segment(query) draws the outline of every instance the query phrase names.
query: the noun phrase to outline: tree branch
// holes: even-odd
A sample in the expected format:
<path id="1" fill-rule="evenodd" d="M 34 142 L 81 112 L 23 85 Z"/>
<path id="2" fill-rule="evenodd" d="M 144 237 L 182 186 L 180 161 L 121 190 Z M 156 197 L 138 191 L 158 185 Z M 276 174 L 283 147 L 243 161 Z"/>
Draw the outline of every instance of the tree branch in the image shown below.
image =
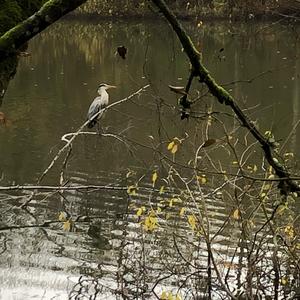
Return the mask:
<path id="1" fill-rule="evenodd" d="M 160 10 L 174 29 L 189 59 L 192 66 L 192 70 L 195 75 L 199 77 L 200 82 L 203 82 L 208 88 L 211 94 L 216 97 L 218 101 L 222 104 L 228 105 L 234 111 L 242 125 L 248 129 L 261 146 L 267 160 L 272 167 L 279 178 L 286 178 L 286 180 L 280 182 L 279 187 L 282 193 L 286 194 L 290 192 L 296 192 L 300 191 L 300 187 L 297 182 L 293 181 L 281 157 L 274 151 L 275 146 L 273 142 L 269 141 L 269 139 L 263 135 L 248 117 L 240 108 L 233 98 L 222 86 L 217 83 L 204 66 L 201 61 L 201 55 L 195 47 L 192 41 L 179 22 L 174 14 L 169 9 L 164 0 L 151 0 Z"/>
<path id="2" fill-rule="evenodd" d="M 63 16 L 77 8 L 88 0 L 50 0 L 45 3 L 39 11 L 24 21 L 8 31 L 0 38 L 0 60 L 5 57 L 19 49 L 23 44 L 27 42 L 33 37 L 42 31 Z"/>
<path id="3" fill-rule="evenodd" d="M 71 146 L 72 143 L 75 139 L 82 131 L 86 125 L 91 121 L 87 120 L 86 122 L 82 124 L 76 132 L 71 134 L 71 138 L 69 139 L 65 138 L 70 135 L 69 134 L 65 135 L 61 138 L 61 140 L 67 143 L 59 150 L 57 154 L 44 171 L 38 180 L 37 184 L 41 184 L 40 183 L 44 177 L 52 168 L 55 163 L 59 158 L 64 151 Z M 149 87 L 149 85 L 146 85 L 135 92 L 129 96 L 125 98 L 115 102 L 109 105 L 105 108 L 105 110 L 109 109 L 115 106 L 127 101 L 143 92 L 143 91 Z M 103 113 L 103 110 L 101 110 L 91 117 L 96 119 L 99 114 Z"/>

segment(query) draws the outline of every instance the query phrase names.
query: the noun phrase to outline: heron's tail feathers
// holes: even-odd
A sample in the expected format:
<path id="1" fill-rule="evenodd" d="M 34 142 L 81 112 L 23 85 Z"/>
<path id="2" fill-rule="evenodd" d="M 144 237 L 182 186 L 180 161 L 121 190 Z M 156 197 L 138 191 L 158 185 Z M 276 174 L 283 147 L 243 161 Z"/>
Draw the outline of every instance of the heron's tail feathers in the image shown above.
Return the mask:
<path id="1" fill-rule="evenodd" d="M 91 120 L 87 125 L 88 128 L 92 128 L 96 125 L 97 121 L 98 120 Z"/>

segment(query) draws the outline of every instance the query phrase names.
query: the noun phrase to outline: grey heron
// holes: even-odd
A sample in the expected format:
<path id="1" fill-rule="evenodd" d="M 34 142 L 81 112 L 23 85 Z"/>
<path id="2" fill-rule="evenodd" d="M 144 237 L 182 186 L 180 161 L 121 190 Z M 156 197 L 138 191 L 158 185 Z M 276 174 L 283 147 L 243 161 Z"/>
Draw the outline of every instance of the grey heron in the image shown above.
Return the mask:
<path id="1" fill-rule="evenodd" d="M 104 110 L 104 108 L 108 105 L 109 101 L 109 96 L 106 90 L 112 88 L 116 88 L 116 86 L 110 85 L 103 83 L 101 84 L 100 84 L 98 88 L 98 92 L 99 96 L 94 99 L 90 106 L 87 115 L 87 120 L 88 118 L 89 122 L 87 125 L 88 128 L 92 128 L 96 125 L 98 120 L 102 117 Z M 103 111 L 99 113 L 97 117 L 95 117 L 95 114 L 99 112 L 101 110 Z"/>

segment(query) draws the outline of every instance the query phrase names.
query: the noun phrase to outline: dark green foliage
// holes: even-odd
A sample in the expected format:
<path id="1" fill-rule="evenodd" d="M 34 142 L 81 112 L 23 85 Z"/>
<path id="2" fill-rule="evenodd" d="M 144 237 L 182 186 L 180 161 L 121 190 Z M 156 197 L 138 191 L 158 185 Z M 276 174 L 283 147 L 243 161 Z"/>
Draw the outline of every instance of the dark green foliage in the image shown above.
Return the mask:
<path id="1" fill-rule="evenodd" d="M 0 35 L 4 34 L 3 33 L 28 17 L 38 10 L 45 1 L 46 0 L 0 0 Z"/>
<path id="2" fill-rule="evenodd" d="M 20 7 L 24 11 L 27 16 L 32 14 L 40 8 L 42 4 L 43 4 L 47 1 L 45 0 L 18 0 L 16 1 Z"/>

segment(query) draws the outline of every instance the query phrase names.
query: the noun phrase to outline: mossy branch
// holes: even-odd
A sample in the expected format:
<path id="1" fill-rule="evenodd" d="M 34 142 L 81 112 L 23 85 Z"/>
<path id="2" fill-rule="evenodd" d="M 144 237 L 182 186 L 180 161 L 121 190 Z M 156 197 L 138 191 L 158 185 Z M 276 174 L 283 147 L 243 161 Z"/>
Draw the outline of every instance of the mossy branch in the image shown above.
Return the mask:
<path id="1" fill-rule="evenodd" d="M 243 126 L 247 128 L 254 137 L 260 144 L 267 160 L 274 169 L 278 177 L 283 179 L 282 180 L 279 187 L 283 193 L 294 192 L 300 191 L 300 187 L 297 182 L 290 179 L 291 176 L 288 171 L 283 161 L 275 151 L 274 146 L 258 129 L 248 117 L 240 108 L 231 95 L 221 86 L 217 83 L 204 66 L 201 61 L 201 55 L 195 47 L 192 41 L 173 13 L 169 9 L 164 0 L 151 0 L 159 9 L 168 21 L 176 33 L 189 59 L 192 66 L 192 73 L 199 78 L 200 82 L 203 82 L 208 88 L 211 94 L 222 104 L 229 105 L 240 121 Z"/>
<path id="2" fill-rule="evenodd" d="M 50 0 L 45 3 L 39 11 L 21 23 L 9 30 L 4 35 L 0 37 L 0 60 L 4 57 L 16 52 L 21 46 L 60 18 L 78 7 L 82 4 L 88 0 Z"/>

